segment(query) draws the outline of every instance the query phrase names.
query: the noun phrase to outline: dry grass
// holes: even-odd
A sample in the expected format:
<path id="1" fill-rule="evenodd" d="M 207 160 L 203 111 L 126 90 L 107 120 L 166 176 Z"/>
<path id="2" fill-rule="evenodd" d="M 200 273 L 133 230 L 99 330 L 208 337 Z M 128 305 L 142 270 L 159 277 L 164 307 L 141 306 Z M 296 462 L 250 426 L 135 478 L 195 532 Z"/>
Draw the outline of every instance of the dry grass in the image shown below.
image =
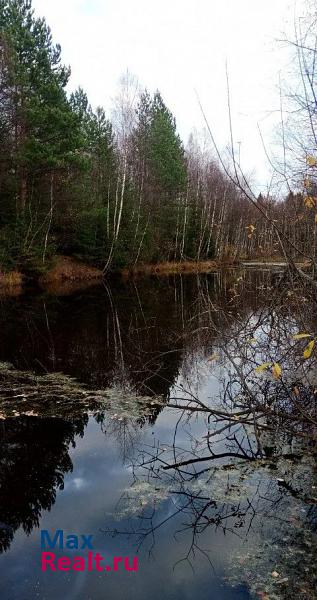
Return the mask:
<path id="1" fill-rule="evenodd" d="M 22 286 L 23 282 L 23 276 L 20 272 L 16 271 L 12 271 L 7 273 L 2 273 L 0 270 L 0 296 L 18 296 L 24 291 Z"/>
<path id="2" fill-rule="evenodd" d="M 218 270 L 221 265 L 216 261 L 202 261 L 198 262 L 192 261 L 184 261 L 182 262 L 165 262 L 154 264 L 137 265 L 133 267 L 121 269 L 121 274 L 125 277 L 133 276 L 152 275 L 164 276 L 182 273 L 206 273 Z"/>
<path id="3" fill-rule="evenodd" d="M 98 269 L 75 260 L 69 257 L 61 256 L 56 258 L 54 267 L 53 267 L 39 279 L 40 284 L 51 283 L 55 282 L 68 281 L 101 280 L 103 275 L 102 271 Z"/>
<path id="4" fill-rule="evenodd" d="M 23 276 L 20 272 L 16 271 L 12 271 L 7 273 L 1 273 L 0 271 L 0 286 L 18 286 L 22 285 L 23 281 Z"/>

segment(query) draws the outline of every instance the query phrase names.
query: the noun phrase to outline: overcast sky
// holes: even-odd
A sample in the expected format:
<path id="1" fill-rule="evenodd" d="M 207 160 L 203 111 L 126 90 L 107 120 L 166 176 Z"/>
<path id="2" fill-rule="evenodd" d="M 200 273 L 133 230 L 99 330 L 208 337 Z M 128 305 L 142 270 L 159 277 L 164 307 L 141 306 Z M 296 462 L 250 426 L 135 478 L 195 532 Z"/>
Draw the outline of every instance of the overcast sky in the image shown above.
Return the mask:
<path id="1" fill-rule="evenodd" d="M 37 15 L 45 17 L 53 32 L 54 41 L 61 43 L 64 62 L 72 66 L 71 89 L 81 85 L 88 94 L 91 105 L 104 105 L 109 115 L 120 75 L 128 69 L 139 78 L 141 84 L 151 91 L 159 88 L 165 101 L 176 117 L 179 133 L 186 144 L 190 131 L 194 128 L 201 130 L 204 125 L 195 93 L 196 88 L 219 146 L 224 147 L 229 139 L 226 88 L 225 63 L 228 62 L 235 141 L 241 143 L 241 163 L 249 170 L 255 170 L 257 179 L 263 185 L 270 175 L 265 165 L 264 153 L 257 129 L 258 121 L 269 144 L 274 132 L 274 122 L 278 118 L 279 102 L 278 84 L 280 70 L 284 76 L 289 68 L 290 55 L 276 40 L 282 38 L 284 30 L 289 30 L 294 16 L 294 0 L 32 0 Z"/>

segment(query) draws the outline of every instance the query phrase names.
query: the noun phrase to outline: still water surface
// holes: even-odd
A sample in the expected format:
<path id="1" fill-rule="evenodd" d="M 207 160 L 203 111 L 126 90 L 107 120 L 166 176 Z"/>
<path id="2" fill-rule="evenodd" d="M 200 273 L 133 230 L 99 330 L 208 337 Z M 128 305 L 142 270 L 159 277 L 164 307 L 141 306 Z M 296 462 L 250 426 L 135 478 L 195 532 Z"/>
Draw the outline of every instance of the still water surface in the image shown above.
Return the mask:
<path id="1" fill-rule="evenodd" d="M 238 276 L 230 272 L 198 277 L 177 277 L 129 282 L 116 281 L 84 290 L 54 290 L 50 293 L 33 290 L 18 298 L 2 298 L 0 312 L 0 361 L 10 363 L 20 370 L 41 374 L 61 372 L 94 390 L 115 390 L 119 402 L 109 410 L 96 411 L 73 407 L 65 419 L 60 410 L 57 417 L 46 415 L 44 407 L 40 415 L 21 413 L 1 421 L 0 496 L 1 600 L 56 600 L 149 599 L 245 600 L 258 597 L 262 581 L 251 586 L 248 577 L 248 556 L 259 560 L 259 567 L 253 562 L 251 580 L 256 581 L 256 569 L 270 571 L 275 568 L 276 556 L 269 557 L 274 532 L 275 553 L 281 553 L 281 541 L 275 531 L 285 529 L 283 545 L 289 545 L 288 523 L 280 517 L 289 507 L 296 527 L 310 516 L 304 505 L 286 496 L 279 497 L 278 485 L 266 471 L 260 475 L 214 472 L 212 482 L 200 473 L 185 489 L 182 473 L 166 472 L 166 477 L 157 480 L 155 454 L 172 447 L 179 420 L 179 412 L 164 406 L 171 396 L 193 394 L 207 402 L 222 392 L 226 375 L 224 365 L 210 359 L 217 346 L 217 338 L 260 309 L 257 290 L 266 286 L 272 290 L 278 278 L 267 273 L 247 273 L 248 289 L 237 303 L 232 301 L 232 287 Z M 41 572 L 40 532 L 61 529 L 67 534 L 93 534 L 93 550 L 110 560 L 114 555 L 139 556 L 138 572 Z M 177 444 L 187 452 L 206 435 L 206 422 L 198 417 L 179 424 Z M 135 414 L 135 406 L 120 408 L 121 395 L 133 393 L 146 396 L 149 410 Z M 217 330 L 210 332 L 201 296 L 212 303 Z M 206 519 L 195 530 L 195 522 L 208 498 L 213 498 Z M 249 510 L 238 488 L 243 479 L 248 479 L 249 490 L 245 494 L 253 508 Z M 217 452 L 224 452 L 229 441 L 224 433 L 216 438 Z M 58 555 L 72 556 L 76 551 L 57 551 Z M 279 588 L 270 598 L 282 598 Z M 160 396 L 158 405 L 150 399 Z"/>

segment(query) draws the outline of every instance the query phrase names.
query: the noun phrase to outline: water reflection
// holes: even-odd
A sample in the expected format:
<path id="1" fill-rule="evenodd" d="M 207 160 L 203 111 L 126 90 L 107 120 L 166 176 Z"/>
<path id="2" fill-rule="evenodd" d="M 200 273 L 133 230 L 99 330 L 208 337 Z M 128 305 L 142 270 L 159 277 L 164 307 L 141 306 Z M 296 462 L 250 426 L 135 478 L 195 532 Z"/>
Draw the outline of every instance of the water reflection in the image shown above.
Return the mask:
<path id="1" fill-rule="evenodd" d="M 239 276 L 238 272 L 225 272 L 212 275 L 195 277 L 176 276 L 162 280 L 149 278 L 138 282 L 120 281 L 67 296 L 37 294 L 1 300 L 0 315 L 1 338 L 0 361 L 9 361 L 21 369 L 34 369 L 37 373 L 62 371 L 95 388 L 107 387 L 115 382 L 129 382 L 133 385 L 146 386 L 147 391 L 167 396 L 170 386 L 177 378 L 184 356 L 195 347 L 205 349 L 211 346 L 213 334 L 209 331 L 207 344 L 203 330 L 209 325 L 205 302 L 207 296 L 215 308 L 214 317 L 219 329 L 224 331 L 235 317 L 236 309 L 236 283 Z M 278 275 L 247 273 L 243 301 L 239 302 L 239 314 L 243 317 L 259 305 L 259 288 L 271 289 Z M 225 314 L 219 307 L 227 309 Z"/>
<path id="2" fill-rule="evenodd" d="M 1 517 L 0 536 L 0 552 L 8 550 L 16 530 L 20 527 L 28 534 L 39 525 L 40 518 L 43 510 L 50 510 L 56 500 L 56 491 L 64 488 L 64 474 L 72 470 L 72 462 L 69 455 L 69 446 L 74 444 L 75 435 L 83 436 L 85 426 L 88 419 L 87 415 L 81 415 L 75 422 L 65 421 L 57 418 L 41 419 L 29 417 L 19 417 L 0 421 L 1 428 L 0 433 L 0 513 Z"/>
<path id="3" fill-rule="evenodd" d="M 290 342 L 292 332 L 315 331 L 315 305 L 311 298 L 303 305 L 302 290 L 295 299 L 283 292 L 282 274 L 228 272 L 211 276 L 187 277 L 178 276 L 164 280 L 146 279 L 140 282 L 118 282 L 68 295 L 36 294 L 2 301 L 0 360 L 14 364 L 0 367 L 1 425 L 0 486 L 0 551 L 6 551 L 3 560 L 10 573 L 14 573 L 14 557 L 20 557 L 24 574 L 31 582 L 24 598 L 31 598 L 38 574 L 20 554 L 20 547 L 29 548 L 31 557 L 39 551 L 34 538 L 21 537 L 21 528 L 28 535 L 39 526 L 78 530 L 78 514 L 82 531 L 99 531 L 99 543 L 119 554 L 119 548 L 139 549 L 143 557 L 154 556 L 160 573 L 147 564 L 132 597 L 146 598 L 154 580 L 166 598 L 197 596 L 216 599 L 247 598 L 260 592 L 263 598 L 312 598 L 314 580 L 312 570 L 314 543 L 311 536 L 315 517 L 314 464 L 311 449 L 314 430 L 315 382 L 313 363 L 302 363 L 302 341 Z M 70 583 L 69 598 L 102 598 L 103 583 L 77 578 Z M 49 599 L 65 594 L 65 580 L 57 578 L 51 594 L 42 576 L 40 587 Z M 196 577 L 188 584 L 188 565 L 195 569 Z M 282 375 L 273 376 L 271 368 L 281 363 Z M 254 374 L 258 364 L 268 364 L 259 377 Z M 109 583 L 113 598 L 118 596 L 118 584 Z M 121 576 L 120 585 L 128 593 L 127 583 Z M 176 567 L 181 576 L 166 575 Z M 297 572 L 300 558 L 304 573 Z M 22 597 L 17 585 L 14 598 Z"/>

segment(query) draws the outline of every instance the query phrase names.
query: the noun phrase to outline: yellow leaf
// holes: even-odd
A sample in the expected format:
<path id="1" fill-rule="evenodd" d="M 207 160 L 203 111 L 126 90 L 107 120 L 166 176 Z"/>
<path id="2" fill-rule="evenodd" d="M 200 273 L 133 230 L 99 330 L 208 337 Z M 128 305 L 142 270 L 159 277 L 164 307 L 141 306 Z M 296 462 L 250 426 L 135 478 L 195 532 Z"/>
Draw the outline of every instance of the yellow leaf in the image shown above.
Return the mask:
<path id="1" fill-rule="evenodd" d="M 247 339 L 247 342 L 251 344 L 256 343 L 257 339 L 256 341 L 256 338 L 251 338 Z"/>
<path id="2" fill-rule="evenodd" d="M 311 187 L 310 186 L 310 180 L 307 178 L 305 178 L 303 184 L 305 188 Z"/>
<path id="3" fill-rule="evenodd" d="M 268 362 L 267 362 L 265 363 L 264 363 L 256 367 L 255 372 L 260 373 L 262 372 L 272 364 Z"/>
<path id="4" fill-rule="evenodd" d="M 311 167 L 316 166 L 317 162 L 316 158 L 313 156 L 307 156 L 306 160 L 307 164 Z"/>
<path id="5" fill-rule="evenodd" d="M 304 198 L 304 203 L 307 208 L 312 208 L 314 207 L 316 202 L 315 198 L 311 196 L 308 196 Z"/>
<path id="6" fill-rule="evenodd" d="M 315 344 L 315 340 L 311 340 L 306 347 L 303 353 L 304 358 L 306 359 L 310 358 L 311 355 Z"/>
<path id="7" fill-rule="evenodd" d="M 214 360 L 217 360 L 219 358 L 219 354 L 215 353 L 209 357 L 208 358 L 207 360 L 210 362 Z"/>
<path id="8" fill-rule="evenodd" d="M 246 226 L 246 228 L 248 231 L 248 238 L 252 238 L 254 232 L 256 228 L 253 224 L 250 224 Z"/>
<path id="9" fill-rule="evenodd" d="M 311 334 L 305 333 L 299 333 L 297 334 L 296 334 L 292 336 L 294 340 L 299 340 L 305 338 L 311 337 Z"/>
<path id="10" fill-rule="evenodd" d="M 274 378 L 277 379 L 281 376 L 282 370 L 279 364 L 278 363 L 274 363 L 272 367 L 272 373 Z"/>

